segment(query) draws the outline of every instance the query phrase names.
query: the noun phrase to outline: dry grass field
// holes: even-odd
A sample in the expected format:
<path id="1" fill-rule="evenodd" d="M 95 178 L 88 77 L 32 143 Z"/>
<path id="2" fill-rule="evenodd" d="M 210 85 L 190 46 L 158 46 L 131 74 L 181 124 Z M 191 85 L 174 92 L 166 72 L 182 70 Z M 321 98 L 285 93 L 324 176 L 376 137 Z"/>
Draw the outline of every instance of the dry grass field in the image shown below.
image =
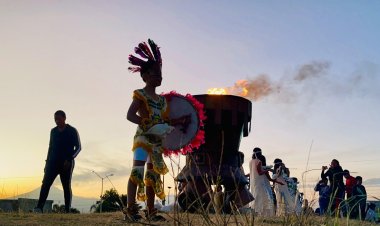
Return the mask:
<path id="1" fill-rule="evenodd" d="M 115 212 L 117 213 L 87 214 L 44 214 L 22 213 L 0 213 L 0 225 L 41 225 L 45 226 L 72 225 L 193 225 L 197 226 L 208 225 L 237 225 L 241 226 L 246 225 L 324 225 L 333 225 L 374 225 L 369 223 L 364 222 L 326 217 L 308 216 L 294 217 L 296 216 L 267 218 L 257 217 L 254 218 L 250 215 L 242 215 L 238 214 L 232 215 L 222 215 L 212 214 L 208 215 L 180 213 L 181 214 L 163 214 L 167 220 L 166 222 L 153 222 L 143 221 L 139 223 L 128 223 L 123 220 L 123 216 L 121 212 Z"/>

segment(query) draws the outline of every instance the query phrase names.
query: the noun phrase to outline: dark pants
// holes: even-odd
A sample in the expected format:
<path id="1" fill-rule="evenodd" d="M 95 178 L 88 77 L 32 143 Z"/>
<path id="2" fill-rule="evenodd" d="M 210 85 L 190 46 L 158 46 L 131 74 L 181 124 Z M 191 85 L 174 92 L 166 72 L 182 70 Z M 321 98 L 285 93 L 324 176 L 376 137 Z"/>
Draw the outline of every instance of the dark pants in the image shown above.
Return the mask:
<path id="1" fill-rule="evenodd" d="M 320 210 L 319 214 L 321 215 L 325 214 L 328 208 L 329 203 L 329 199 L 327 198 L 319 198 L 319 204 Z"/>
<path id="2" fill-rule="evenodd" d="M 74 160 L 70 160 L 67 165 L 64 165 L 64 161 L 50 161 L 46 162 L 44 178 L 43 179 L 41 188 L 40 195 L 37 207 L 42 209 L 45 203 L 49 193 L 50 188 L 58 174 L 60 175 L 60 179 L 63 187 L 65 203 L 65 211 L 68 212 L 70 211 L 71 203 L 72 199 L 71 182 L 72 173 L 74 168 L 75 162 Z"/>
<path id="3" fill-rule="evenodd" d="M 332 191 L 330 195 L 330 204 L 329 202 L 330 208 L 330 213 L 333 214 L 334 214 L 336 210 L 340 207 L 340 203 L 344 200 L 344 197 L 345 193 L 343 188 L 337 188 L 333 190 Z"/>
<path id="4" fill-rule="evenodd" d="M 352 206 L 350 217 L 354 219 L 359 219 L 364 220 L 366 215 L 366 200 L 363 200 L 357 199 L 354 201 L 353 208 Z"/>

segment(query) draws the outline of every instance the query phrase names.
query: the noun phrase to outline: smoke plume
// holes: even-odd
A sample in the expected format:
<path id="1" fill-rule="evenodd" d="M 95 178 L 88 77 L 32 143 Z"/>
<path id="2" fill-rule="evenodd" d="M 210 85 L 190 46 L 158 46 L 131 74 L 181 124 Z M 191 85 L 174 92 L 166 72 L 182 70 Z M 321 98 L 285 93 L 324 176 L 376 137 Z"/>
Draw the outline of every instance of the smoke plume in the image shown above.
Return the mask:
<path id="1" fill-rule="evenodd" d="M 244 80 L 237 80 L 233 86 L 222 88 L 213 88 L 208 90 L 208 94 L 230 94 L 244 97 L 254 101 L 258 101 L 264 98 L 273 98 L 277 101 L 287 103 L 293 103 L 301 99 L 310 103 L 314 101 L 318 95 L 323 95 L 348 98 L 354 95 L 363 97 L 369 95 L 375 97 L 380 97 L 380 92 L 378 88 L 380 81 L 380 65 L 369 62 L 363 62 L 358 65 L 355 71 L 350 74 L 339 75 L 339 79 L 330 76 L 330 69 L 331 63 L 326 61 L 312 61 L 312 62 L 301 65 L 294 70 L 281 77 L 280 81 L 272 81 L 269 75 L 265 74 L 261 74 Z"/>
<path id="2" fill-rule="evenodd" d="M 295 72 L 292 73 L 291 77 L 284 80 L 280 82 L 271 81 L 270 77 L 266 74 L 261 74 L 253 78 L 250 78 L 246 80 L 238 80 L 234 85 L 230 87 L 220 88 L 213 88 L 208 90 L 208 94 L 230 94 L 244 97 L 254 101 L 257 101 L 261 99 L 272 95 L 276 95 L 281 101 L 288 102 L 296 96 L 295 93 L 296 88 L 291 85 L 295 83 L 291 81 L 297 81 L 297 86 L 301 86 L 305 81 L 319 78 L 324 75 L 327 74 L 330 67 L 330 63 L 323 61 L 313 61 L 313 62 L 302 65 L 298 67 Z"/>
<path id="3" fill-rule="evenodd" d="M 313 78 L 319 77 L 326 74 L 328 71 L 330 67 L 330 63 L 328 62 L 321 62 L 315 61 L 310 63 L 302 65 L 298 70 L 294 77 L 294 80 L 298 81 L 302 81 Z"/>

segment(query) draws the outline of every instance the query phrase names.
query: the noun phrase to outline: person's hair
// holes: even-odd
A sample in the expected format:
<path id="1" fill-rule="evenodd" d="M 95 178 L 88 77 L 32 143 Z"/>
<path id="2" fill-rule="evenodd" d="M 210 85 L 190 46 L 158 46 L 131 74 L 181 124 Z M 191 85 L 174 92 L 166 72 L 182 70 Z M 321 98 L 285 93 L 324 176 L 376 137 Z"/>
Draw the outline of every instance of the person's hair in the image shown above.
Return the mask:
<path id="1" fill-rule="evenodd" d="M 262 165 L 262 166 L 266 166 L 266 160 L 265 156 L 262 155 L 262 152 L 260 148 L 256 147 L 253 150 L 252 160 L 253 159 L 257 159 L 261 161 Z"/>
<path id="2" fill-rule="evenodd" d="M 266 159 L 264 155 L 260 154 L 258 157 L 259 161 L 260 160 L 262 164 L 262 166 L 266 166 Z"/>
<path id="3" fill-rule="evenodd" d="M 261 161 L 264 167 L 266 164 L 266 160 L 265 156 L 264 156 L 259 152 L 257 153 L 253 153 L 252 158 L 253 159 L 257 159 Z"/>
<path id="4" fill-rule="evenodd" d="M 255 147 L 253 150 L 252 160 L 253 159 L 259 158 L 260 155 L 262 155 L 262 151 L 261 148 Z"/>
<path id="5" fill-rule="evenodd" d="M 54 115 L 61 116 L 65 118 L 66 118 L 66 115 L 64 111 L 60 110 L 59 110 L 57 111 L 56 111 Z"/>
<path id="6" fill-rule="evenodd" d="M 355 178 L 358 182 L 358 180 L 362 181 L 362 177 L 361 176 L 358 176 Z"/>
<path id="7" fill-rule="evenodd" d="M 257 147 L 256 146 L 253 150 L 254 153 L 261 153 L 262 152 L 261 148 Z"/>
<path id="8" fill-rule="evenodd" d="M 340 166 L 339 161 L 336 159 L 331 160 L 334 162 L 339 166 Z"/>
<path id="9" fill-rule="evenodd" d="M 343 174 L 349 174 L 349 170 L 345 169 L 343 172 Z"/>
<path id="10" fill-rule="evenodd" d="M 282 160 L 278 158 L 277 157 L 274 161 L 274 173 L 277 173 L 277 169 L 280 167 L 280 163 L 282 163 Z"/>

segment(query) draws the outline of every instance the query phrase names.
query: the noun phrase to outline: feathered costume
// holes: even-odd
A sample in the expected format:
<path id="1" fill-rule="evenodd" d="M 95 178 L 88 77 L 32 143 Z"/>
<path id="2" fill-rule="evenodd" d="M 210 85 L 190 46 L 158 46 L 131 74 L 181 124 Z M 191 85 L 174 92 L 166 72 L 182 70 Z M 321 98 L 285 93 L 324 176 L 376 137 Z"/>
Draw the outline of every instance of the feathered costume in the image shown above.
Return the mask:
<path id="1" fill-rule="evenodd" d="M 141 125 L 138 126 L 137 131 L 134 138 L 134 142 L 132 150 L 134 151 L 138 148 L 142 148 L 147 151 L 153 165 L 153 170 L 148 170 L 145 175 L 145 184 L 143 178 L 144 167 L 133 167 L 130 178 L 133 183 L 138 184 L 137 199 L 141 201 L 146 200 L 145 189 L 145 185 L 152 186 L 156 195 L 161 199 L 165 199 L 163 185 L 159 175 L 164 175 L 169 171 L 163 159 L 163 153 L 166 155 L 177 155 L 180 153 L 185 154 L 189 153 L 198 148 L 204 143 L 205 137 L 204 131 L 200 127 L 203 127 L 203 122 L 206 118 L 202 104 L 189 94 L 183 96 L 173 91 L 169 93 L 160 95 L 157 101 L 148 96 L 143 89 L 134 90 L 133 98 L 143 102 L 149 114 L 148 118 L 144 118 Z M 162 146 L 162 140 L 175 128 L 165 123 L 169 121 L 169 107 L 168 102 L 174 96 L 181 96 L 187 99 L 193 105 L 197 112 L 199 120 L 199 130 L 191 142 L 185 146 L 178 150 L 165 150 Z M 144 42 L 140 43 L 134 50 L 143 60 L 133 55 L 129 55 L 129 63 L 135 66 L 127 68 L 132 72 L 144 72 L 149 65 L 158 64 L 161 68 L 162 64 L 161 54 L 158 46 L 150 39 L 148 39 L 149 46 Z"/>
<path id="2" fill-rule="evenodd" d="M 138 148 L 143 148 L 148 153 L 153 165 L 153 170 L 148 170 L 145 174 L 145 182 L 144 184 L 143 176 L 144 168 L 138 167 L 133 168 L 131 174 L 130 178 L 132 182 L 138 185 L 137 198 L 140 201 L 146 201 L 145 189 L 145 185 L 153 187 L 155 193 L 160 199 L 164 199 L 165 195 L 163 185 L 160 176 L 165 174 L 169 171 L 162 157 L 164 151 L 161 145 L 161 141 L 167 134 L 171 132 L 174 128 L 165 123 L 168 121 L 168 107 L 167 102 L 164 96 L 159 96 L 159 100 L 155 100 L 147 95 L 143 89 L 134 90 L 133 98 L 142 101 L 149 115 L 148 118 L 143 118 L 142 124 L 138 126 L 136 133 L 134 137 L 134 142 L 132 150 L 134 151 Z M 161 55 L 158 46 L 150 39 L 148 40 L 149 46 L 144 42 L 140 43 L 135 49 L 135 53 L 148 61 L 146 61 L 132 55 L 129 55 L 129 62 L 135 67 L 129 67 L 128 69 L 133 72 L 141 72 L 146 64 L 151 63 L 162 65 Z M 150 52 L 149 45 L 152 50 Z"/>

